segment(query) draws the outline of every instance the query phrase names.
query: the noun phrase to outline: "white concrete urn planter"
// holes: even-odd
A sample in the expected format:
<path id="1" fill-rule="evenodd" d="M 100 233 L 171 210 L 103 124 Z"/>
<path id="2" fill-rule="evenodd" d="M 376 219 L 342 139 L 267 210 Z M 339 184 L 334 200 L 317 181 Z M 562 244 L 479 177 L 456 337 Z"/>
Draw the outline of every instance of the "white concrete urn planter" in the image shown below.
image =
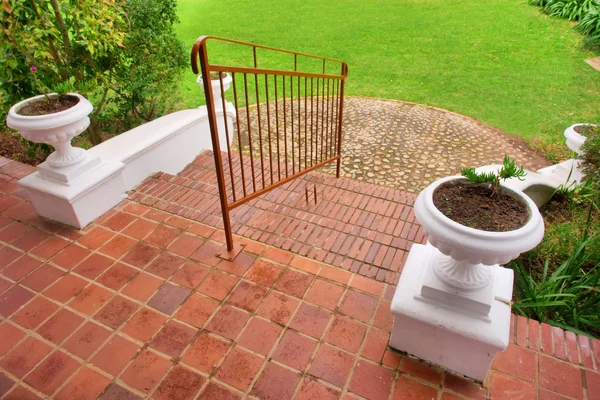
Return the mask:
<path id="1" fill-rule="evenodd" d="M 460 176 L 452 176 L 435 181 L 420 193 L 415 203 L 415 217 L 429 235 L 427 245 L 413 245 L 405 265 L 392 302 L 391 310 L 395 318 L 390 342 L 391 346 L 425 360 L 479 381 L 483 381 L 496 353 L 505 349 L 508 345 L 510 321 L 513 278 L 513 271 L 499 266 L 516 258 L 522 253 L 535 247 L 543 239 L 544 227 L 542 218 L 534 202 L 525 194 L 505 188 L 502 190 L 527 204 L 529 216 L 525 225 L 515 230 L 503 232 L 493 232 L 470 228 L 452 220 L 439 211 L 433 202 L 433 193 L 441 185 L 449 181 L 466 179 Z"/>
<path id="2" fill-rule="evenodd" d="M 36 96 L 22 101 L 14 105 L 9 111 L 7 118 L 7 126 L 14 129 L 18 130 L 23 137 L 31 142 L 48 144 L 54 147 L 56 151 L 49 155 L 46 162 L 52 167 L 59 168 L 71 166 L 78 163 L 84 159 L 86 151 L 81 148 L 74 148 L 71 144 L 72 138 L 82 133 L 89 126 L 90 122 L 88 115 L 92 112 L 93 106 L 85 97 L 75 93 L 68 93 L 68 95 L 79 99 L 78 103 L 72 107 L 60 112 L 42 115 L 28 116 L 19 114 L 19 110 L 28 104 L 38 101 L 44 101 L 45 95 Z M 48 97 L 58 97 L 55 92 Z"/>
<path id="3" fill-rule="evenodd" d="M 574 130 L 578 127 L 591 126 L 595 126 L 595 124 L 587 124 L 579 123 L 569 126 L 564 132 L 564 136 L 566 137 L 566 141 L 567 147 L 578 154 L 578 155 L 582 155 L 581 147 L 587 138 Z"/>
<path id="4" fill-rule="evenodd" d="M 222 98 L 224 95 L 223 93 L 229 90 L 232 81 L 232 77 L 226 73 L 224 78 L 222 79 L 223 85 L 223 92 L 221 89 L 221 84 L 219 79 L 214 79 L 210 81 L 211 83 L 212 90 L 215 104 L 215 108 L 222 108 Z M 204 85 L 203 76 L 199 75 L 196 81 L 199 85 L 203 92 L 204 90 Z"/>

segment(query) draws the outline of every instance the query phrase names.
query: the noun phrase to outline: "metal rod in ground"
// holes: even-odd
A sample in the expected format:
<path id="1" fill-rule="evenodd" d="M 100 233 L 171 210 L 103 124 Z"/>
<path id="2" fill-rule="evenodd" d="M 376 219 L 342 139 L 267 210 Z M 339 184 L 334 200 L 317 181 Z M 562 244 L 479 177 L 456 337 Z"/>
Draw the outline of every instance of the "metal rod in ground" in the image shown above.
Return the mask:
<path id="1" fill-rule="evenodd" d="M 314 197 L 315 205 L 317 204 L 317 194 L 316 185 L 313 186 Z"/>

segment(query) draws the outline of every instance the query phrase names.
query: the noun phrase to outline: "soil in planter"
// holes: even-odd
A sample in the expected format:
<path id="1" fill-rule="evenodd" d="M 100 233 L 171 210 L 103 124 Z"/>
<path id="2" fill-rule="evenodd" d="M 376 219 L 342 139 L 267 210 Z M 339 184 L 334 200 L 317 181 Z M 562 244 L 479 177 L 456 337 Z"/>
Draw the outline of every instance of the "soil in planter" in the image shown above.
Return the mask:
<path id="1" fill-rule="evenodd" d="M 592 125 L 578 125 L 573 127 L 573 130 L 577 133 L 583 136 L 586 136 L 593 133 L 595 129 L 600 129 L 599 127 Z"/>
<path id="2" fill-rule="evenodd" d="M 461 181 L 450 181 L 439 186 L 433 193 L 433 201 L 435 206 L 446 216 L 456 222 L 469 227 L 486 231 L 501 232 L 515 230 L 525 225 L 529 217 L 529 212 L 526 203 L 501 190 L 496 193 L 487 185 L 482 185 Z"/>
<path id="3" fill-rule="evenodd" d="M 17 110 L 18 114 L 26 116 L 36 116 L 57 113 L 68 109 L 74 106 L 79 102 L 79 98 L 74 96 L 65 95 L 63 96 L 47 98 L 43 98 L 37 101 L 29 103 Z"/>
<path id="4" fill-rule="evenodd" d="M 218 71 L 214 71 L 210 73 L 210 79 L 213 80 L 219 80 L 219 72 Z M 221 72 L 220 74 L 223 79 L 225 79 L 227 76 L 228 75 L 224 72 Z"/>

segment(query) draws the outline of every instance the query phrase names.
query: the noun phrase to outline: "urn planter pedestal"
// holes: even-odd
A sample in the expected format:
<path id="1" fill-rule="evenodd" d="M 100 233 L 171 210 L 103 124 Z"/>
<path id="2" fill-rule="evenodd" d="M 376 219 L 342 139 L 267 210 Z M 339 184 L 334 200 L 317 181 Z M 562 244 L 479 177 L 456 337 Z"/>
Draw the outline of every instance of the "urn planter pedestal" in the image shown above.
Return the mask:
<path id="1" fill-rule="evenodd" d="M 544 228 L 543 221 L 534 202 L 521 192 L 510 192 L 528 204 L 529 221 L 520 229 L 504 232 L 488 232 L 467 227 L 451 220 L 441 213 L 433 203 L 432 195 L 436 188 L 447 181 L 465 178 L 459 177 L 447 177 L 434 182 L 420 193 L 415 203 L 415 216 L 428 234 L 428 243 L 424 245 L 413 245 L 404 267 L 392 301 L 391 311 L 395 318 L 389 346 L 478 381 L 484 380 L 495 355 L 508 346 L 513 282 L 513 270 L 498 266 L 518 257 L 521 253 L 534 247 L 543 239 Z"/>
<path id="2" fill-rule="evenodd" d="M 19 184 L 25 188 L 37 212 L 41 216 L 79 228 L 83 227 L 119 203 L 125 190 L 120 172 L 125 165 L 114 161 L 104 161 L 81 148 L 71 146 L 72 138 L 84 132 L 90 124 L 89 115 L 93 109 L 92 104 L 81 95 L 74 93 L 68 94 L 79 99 L 78 103 L 69 109 L 51 114 L 28 116 L 19 114 L 19 110 L 30 102 L 43 101 L 45 95 L 37 96 L 18 103 L 11 108 L 7 117 L 7 125 L 11 128 L 18 130 L 24 138 L 32 142 L 49 144 L 57 150 L 50 155 L 45 162 L 38 165 L 38 171 L 20 180 Z M 57 95 L 50 93 L 49 97 Z"/>

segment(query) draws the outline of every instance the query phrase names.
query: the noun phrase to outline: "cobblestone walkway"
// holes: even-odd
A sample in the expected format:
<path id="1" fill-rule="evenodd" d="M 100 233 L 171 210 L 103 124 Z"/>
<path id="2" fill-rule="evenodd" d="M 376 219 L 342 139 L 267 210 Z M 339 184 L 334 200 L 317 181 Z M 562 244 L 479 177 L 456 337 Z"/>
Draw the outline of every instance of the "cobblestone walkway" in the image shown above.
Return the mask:
<path id="1" fill-rule="evenodd" d="M 383 185 L 413 193 L 417 193 L 433 181 L 445 176 L 458 174 L 461 168 L 479 166 L 502 162 L 504 155 L 508 155 L 531 170 L 536 170 L 550 164 L 540 154 L 530 149 L 521 139 L 509 136 L 498 130 L 485 125 L 475 120 L 449 111 L 401 101 L 353 97 L 349 97 L 345 99 L 344 112 L 342 152 L 342 176 L 358 180 Z M 252 108 L 250 114 L 254 136 L 258 130 L 256 109 Z M 241 113 L 242 132 L 245 132 L 246 115 Z M 334 166 L 321 169 L 327 173 L 334 173 Z M 262 107 L 263 123 L 266 118 L 266 107 Z"/>
<path id="2" fill-rule="evenodd" d="M 250 239 L 236 238 L 247 245 L 233 263 L 215 257 L 223 245 L 223 234 L 212 227 L 127 200 L 81 232 L 39 218 L 15 181 L 33 169 L 0 157 L 0 399 L 131 400 L 145 399 L 200 400 L 250 399 L 271 400 L 531 400 L 600 399 L 600 342 L 520 317 L 511 319 L 512 340 L 505 352 L 497 356 L 483 386 L 401 354 L 387 346 L 392 324 L 390 301 L 396 287 Z"/>

